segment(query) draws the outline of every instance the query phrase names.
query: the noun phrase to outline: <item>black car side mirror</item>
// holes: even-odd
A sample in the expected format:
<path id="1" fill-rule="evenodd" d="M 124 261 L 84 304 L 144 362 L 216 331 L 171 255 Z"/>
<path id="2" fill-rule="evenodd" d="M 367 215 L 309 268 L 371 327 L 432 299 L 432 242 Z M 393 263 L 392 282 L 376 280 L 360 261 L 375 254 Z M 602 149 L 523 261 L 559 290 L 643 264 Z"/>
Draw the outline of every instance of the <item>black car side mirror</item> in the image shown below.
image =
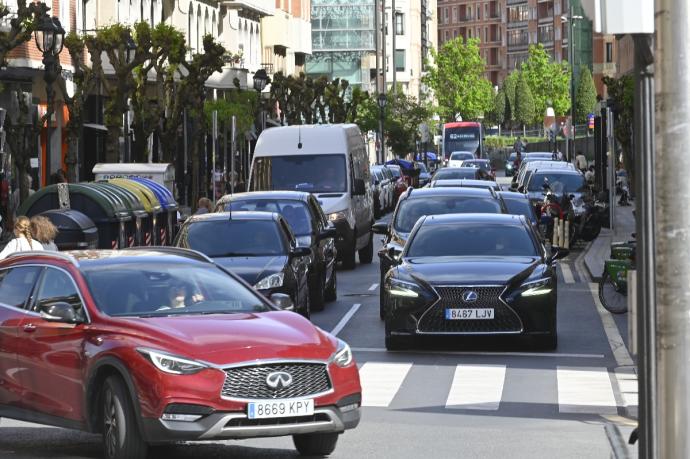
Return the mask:
<path id="1" fill-rule="evenodd" d="M 396 249 L 395 247 L 389 247 L 386 252 L 389 258 L 394 265 L 400 264 L 401 262 L 401 252 L 399 253 Z"/>
<path id="2" fill-rule="evenodd" d="M 74 324 L 80 322 L 74 309 L 69 303 L 63 302 L 56 302 L 42 309 L 41 314 L 42 319 L 49 322 L 56 322 Z"/>
<path id="3" fill-rule="evenodd" d="M 525 190 L 524 186 L 519 186 L 518 188 L 517 186 L 517 191 L 524 194 Z"/>
<path id="4" fill-rule="evenodd" d="M 384 222 L 377 222 L 372 225 L 371 229 L 374 234 L 380 234 L 384 235 L 388 234 L 388 232 L 389 224 Z"/>
<path id="5" fill-rule="evenodd" d="M 366 191 L 365 186 L 364 180 L 362 179 L 354 179 L 353 184 L 352 194 L 355 196 L 359 196 L 364 195 Z"/>
<path id="6" fill-rule="evenodd" d="M 306 257 L 311 255 L 311 249 L 308 247 L 294 247 L 290 252 L 291 259 L 292 258 L 297 258 Z"/>
<path id="7" fill-rule="evenodd" d="M 323 230 L 317 235 L 317 239 L 320 240 L 331 238 L 336 238 L 337 236 L 337 232 L 335 228 L 331 227 L 328 227 Z"/>
<path id="8" fill-rule="evenodd" d="M 281 293 L 274 293 L 270 295 L 270 299 L 273 303 L 275 305 L 281 309 L 289 311 L 294 311 L 294 304 L 292 300 L 289 295 Z"/>

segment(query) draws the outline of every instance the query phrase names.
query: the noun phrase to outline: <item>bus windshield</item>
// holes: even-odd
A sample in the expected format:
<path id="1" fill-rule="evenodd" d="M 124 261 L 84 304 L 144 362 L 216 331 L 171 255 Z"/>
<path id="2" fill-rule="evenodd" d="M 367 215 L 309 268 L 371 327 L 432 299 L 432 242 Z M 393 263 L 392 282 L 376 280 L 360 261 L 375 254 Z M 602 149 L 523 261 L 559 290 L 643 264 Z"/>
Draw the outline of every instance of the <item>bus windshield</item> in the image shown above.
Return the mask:
<path id="1" fill-rule="evenodd" d="M 466 151 L 473 152 L 477 157 L 480 152 L 481 154 L 480 148 L 481 136 L 480 131 L 481 127 L 478 125 L 473 126 L 449 127 L 444 128 L 444 150 L 446 159 L 453 151 Z"/>

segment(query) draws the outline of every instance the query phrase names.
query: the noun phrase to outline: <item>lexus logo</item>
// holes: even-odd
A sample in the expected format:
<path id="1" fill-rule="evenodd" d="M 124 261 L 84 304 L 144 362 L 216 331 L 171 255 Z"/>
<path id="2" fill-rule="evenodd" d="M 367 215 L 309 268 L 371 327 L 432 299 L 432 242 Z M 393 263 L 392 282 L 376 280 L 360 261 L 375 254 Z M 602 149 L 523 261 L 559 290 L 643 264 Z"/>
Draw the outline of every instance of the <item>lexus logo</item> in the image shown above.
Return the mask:
<path id="1" fill-rule="evenodd" d="M 467 303 L 471 303 L 477 301 L 478 297 L 478 296 L 477 292 L 470 290 L 469 290 L 462 293 L 462 298 L 463 302 Z"/>
<path id="2" fill-rule="evenodd" d="M 286 388 L 291 385 L 293 380 L 292 376 L 288 373 L 283 371 L 276 371 L 268 374 L 266 378 L 266 383 L 269 388 L 276 389 L 282 389 Z"/>

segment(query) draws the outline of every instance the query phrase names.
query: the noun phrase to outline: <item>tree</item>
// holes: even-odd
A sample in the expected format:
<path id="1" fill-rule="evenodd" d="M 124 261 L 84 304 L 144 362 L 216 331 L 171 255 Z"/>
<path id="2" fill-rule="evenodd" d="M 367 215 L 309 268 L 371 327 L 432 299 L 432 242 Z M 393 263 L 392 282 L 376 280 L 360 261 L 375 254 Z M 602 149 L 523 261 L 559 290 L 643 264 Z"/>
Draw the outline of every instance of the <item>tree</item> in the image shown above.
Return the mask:
<path id="1" fill-rule="evenodd" d="M 500 126 L 506 121 L 506 117 L 508 105 L 506 99 L 506 95 L 505 90 L 503 86 L 501 86 L 494 97 L 493 103 L 493 107 L 491 111 L 491 121 L 495 123 Z"/>
<path id="2" fill-rule="evenodd" d="M 505 79 L 502 86 L 505 97 L 505 122 L 512 124 L 517 122 L 515 118 L 515 98 L 519 72 L 520 71 L 514 70 Z"/>
<path id="3" fill-rule="evenodd" d="M 524 126 L 532 123 L 535 118 L 535 105 L 532 93 L 523 73 L 524 72 L 519 72 L 518 80 L 515 95 L 515 108 L 514 117 L 516 121 Z"/>
<path id="4" fill-rule="evenodd" d="M 540 122 L 549 106 L 553 107 L 556 115 L 565 115 L 570 107 L 569 84 L 569 66 L 566 62 L 558 63 L 554 62 L 542 44 L 530 46 L 528 59 L 522 63 L 521 69 L 534 98 L 535 110 L 535 124 Z"/>
<path id="5" fill-rule="evenodd" d="M 583 123 L 587 122 L 587 116 L 594 111 L 597 101 L 597 93 L 591 73 L 587 66 L 581 66 L 579 74 L 579 79 L 576 92 L 575 117 L 577 123 Z"/>
<path id="6" fill-rule="evenodd" d="M 10 26 L 9 30 L 0 30 L 0 67 L 6 67 L 7 63 L 6 58 L 11 51 L 18 46 L 30 40 L 40 18 L 47 13 L 50 9 L 44 2 L 32 2 L 27 6 L 27 0 L 17 0 L 17 10 L 13 17 L 9 20 Z M 0 3 L 0 21 L 3 21 L 13 13 L 4 3 Z"/>
<path id="7" fill-rule="evenodd" d="M 423 81 L 432 88 L 438 103 L 439 116 L 447 120 L 454 120 L 457 114 L 464 119 L 475 119 L 487 112 L 491 108 L 493 91 L 491 83 L 484 78 L 485 64 L 479 53 L 479 39 L 470 39 L 465 43 L 461 36 L 444 43 L 438 52 L 432 49 L 431 53 L 434 65 L 429 65 L 428 72 Z"/>
<path id="8" fill-rule="evenodd" d="M 416 142 L 420 139 L 419 126 L 428 121 L 430 117 L 430 113 L 426 106 L 418 101 L 413 96 L 405 95 L 399 87 L 397 89 L 388 93 L 388 101 L 385 109 L 384 128 L 384 134 L 386 138 L 386 143 L 391 149 L 395 155 L 403 157 L 416 150 Z M 371 99 L 375 99 L 372 95 Z"/>
<path id="9" fill-rule="evenodd" d="M 626 171 L 628 172 L 631 190 L 635 182 L 634 178 L 636 172 L 634 168 L 633 134 L 635 86 L 633 77 L 626 75 L 617 79 L 612 77 L 604 76 L 603 81 L 607 88 L 609 98 L 613 100 L 614 132 L 615 137 L 622 149 L 624 157 Z"/>

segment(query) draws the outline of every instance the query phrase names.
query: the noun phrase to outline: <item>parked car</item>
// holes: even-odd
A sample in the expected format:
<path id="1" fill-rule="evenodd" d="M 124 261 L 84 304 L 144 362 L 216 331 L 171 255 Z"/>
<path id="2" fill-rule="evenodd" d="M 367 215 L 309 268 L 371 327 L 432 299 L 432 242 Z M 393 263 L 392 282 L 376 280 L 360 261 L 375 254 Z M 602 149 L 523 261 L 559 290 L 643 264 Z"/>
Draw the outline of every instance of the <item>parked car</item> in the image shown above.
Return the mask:
<path id="1" fill-rule="evenodd" d="M 290 226 L 280 214 L 265 212 L 221 212 L 192 216 L 184 224 L 174 242 L 175 246 L 200 252 L 239 276 L 258 291 L 268 297 L 275 293 L 283 293 L 289 296 L 295 305 L 295 310 L 307 318 L 311 317 L 310 292 L 308 280 L 311 251 L 309 247 L 299 246 Z"/>
<path id="2" fill-rule="evenodd" d="M 334 226 L 328 221 L 315 197 L 309 193 L 281 191 L 271 192 L 249 192 L 223 196 L 216 204 L 216 212 L 258 211 L 263 212 L 276 212 L 286 219 L 296 237 L 298 246 L 307 247 L 311 250 L 309 273 L 310 303 L 311 310 L 316 311 L 322 310 L 326 301 L 334 301 L 337 297 L 337 280 L 335 239 L 337 235 Z"/>
<path id="3" fill-rule="evenodd" d="M 388 175 L 384 174 L 382 166 L 371 166 L 370 171 L 372 179 L 372 188 L 374 199 L 374 214 L 375 218 L 379 218 L 383 214 L 390 208 L 394 192 L 393 185 Z"/>
<path id="4" fill-rule="evenodd" d="M 198 252 L 169 247 L 108 251 L 17 253 L 0 262 L 0 321 L 3 325 L 0 347 L 0 416 L 102 434 L 105 459 L 144 459 L 149 446 L 184 441 L 213 441 L 291 435 L 300 454 L 324 456 L 332 452 L 342 431 L 356 427 L 360 418 L 361 390 L 357 366 L 348 345 L 296 314 L 281 309 L 251 289 L 245 282 Z M 290 299 L 277 293 L 272 300 L 289 310 Z M 22 371 L 14 371 L 21 361 Z"/>
<path id="5" fill-rule="evenodd" d="M 496 181 L 496 173 L 495 169 L 491 164 L 490 160 L 486 159 L 472 159 L 470 160 L 465 160 L 460 163 L 459 167 L 475 167 L 480 169 L 482 175 L 482 179 Z"/>
<path id="6" fill-rule="evenodd" d="M 431 179 L 431 175 L 423 162 L 416 162 L 417 167 L 420 169 L 419 182 L 420 187 L 423 187 L 430 183 Z"/>
<path id="7" fill-rule="evenodd" d="M 460 167 L 461 162 L 465 160 L 470 160 L 475 158 L 474 153 L 467 151 L 453 151 L 450 155 L 445 163 L 447 167 Z"/>
<path id="8" fill-rule="evenodd" d="M 552 254 L 547 254 L 532 226 L 522 216 L 481 214 L 464 215 L 423 215 L 415 225 L 399 258 L 393 261 L 393 267 L 385 274 L 382 286 L 385 322 L 385 344 L 388 349 L 397 349 L 411 345 L 411 340 L 417 336 L 508 335 L 535 337 L 545 348 L 554 349 L 557 345 L 557 282 L 555 260 L 568 254 L 555 248 Z"/>
<path id="9" fill-rule="evenodd" d="M 399 200 L 390 222 L 377 222 L 372 229 L 375 233 L 384 235 L 383 245 L 378 254 L 380 262 L 380 278 L 382 282 L 386 273 L 398 258 L 408 237 L 416 221 L 424 215 L 433 215 L 449 213 L 506 213 L 507 210 L 503 202 L 492 189 L 466 188 L 424 188 L 422 189 L 409 189 Z M 380 316 L 383 320 L 383 295 L 380 288 Z"/>
<path id="10" fill-rule="evenodd" d="M 370 227 L 374 221 L 369 159 L 359 128 L 353 124 L 330 124 L 326 125 L 306 125 L 277 127 L 264 130 L 257 141 L 250 173 L 249 191 L 272 191 L 276 190 L 309 192 L 314 194 L 328 217 L 334 224 L 338 233 L 337 245 L 338 257 L 347 269 L 355 268 L 357 252 L 361 263 L 370 264 L 373 258 L 373 241 Z"/>
<path id="11" fill-rule="evenodd" d="M 394 200 L 396 203 L 401 195 L 408 189 L 408 185 L 403 175 L 401 167 L 397 165 L 392 164 L 384 166 L 386 168 L 391 172 L 395 179 L 395 189 Z"/>
<path id="12" fill-rule="evenodd" d="M 540 236 L 543 235 L 539 227 L 540 221 L 539 217 L 535 210 L 535 208 L 530 202 L 526 195 L 518 192 L 500 191 L 498 194 L 503 201 L 507 209 L 508 213 L 515 215 L 522 215 L 533 227 L 536 233 Z"/>
<path id="13" fill-rule="evenodd" d="M 375 167 L 379 170 L 384 177 L 388 179 L 388 206 L 386 212 L 390 211 L 395 207 L 396 201 L 396 184 L 397 180 L 394 176 L 391 170 L 387 167 L 383 165 L 377 165 L 373 167 Z"/>

